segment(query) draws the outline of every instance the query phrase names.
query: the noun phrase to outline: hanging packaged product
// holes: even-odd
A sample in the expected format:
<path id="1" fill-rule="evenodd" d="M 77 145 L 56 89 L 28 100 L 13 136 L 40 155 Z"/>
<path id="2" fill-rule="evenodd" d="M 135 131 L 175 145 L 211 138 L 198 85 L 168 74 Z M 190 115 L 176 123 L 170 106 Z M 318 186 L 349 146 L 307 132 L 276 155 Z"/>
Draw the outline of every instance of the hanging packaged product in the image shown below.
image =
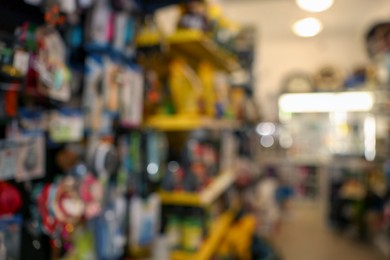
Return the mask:
<path id="1" fill-rule="evenodd" d="M 18 146 L 14 143 L 8 140 L 1 140 L 0 143 L 0 180 L 7 180 L 15 178 L 16 168 L 18 150 Z"/>
<path id="2" fill-rule="evenodd" d="M 12 185 L 7 183 L 8 182 L 0 182 L 0 217 L 5 216 L 9 216 L 14 214 L 21 208 L 22 204 L 22 198 L 20 193 L 18 189 Z"/>
<path id="3" fill-rule="evenodd" d="M 85 114 L 85 121 L 87 128 L 95 132 L 99 130 L 101 127 L 102 122 L 101 121 L 103 111 L 104 89 L 103 91 L 104 81 L 104 57 L 96 55 L 92 55 L 87 57 L 85 62 L 86 66 L 85 85 L 83 95 L 83 110 Z"/>
<path id="4" fill-rule="evenodd" d="M 179 216 L 175 215 L 169 215 L 167 221 L 165 234 L 166 236 L 168 245 L 171 250 L 174 250 L 180 248 L 181 244 L 182 232 L 182 228 L 181 226 L 182 224 Z"/>
<path id="5" fill-rule="evenodd" d="M 139 177 L 142 171 L 142 151 L 141 153 L 142 147 L 142 137 L 141 133 L 137 132 L 131 132 L 129 136 L 129 148 L 126 162 L 127 164 L 127 168 L 130 174 L 129 179 L 129 188 L 131 192 L 139 194 L 142 186 L 141 183 L 142 182 Z"/>
<path id="6" fill-rule="evenodd" d="M 37 40 L 39 44 L 38 54 L 34 62 L 34 67 L 38 74 L 38 78 L 39 90 L 46 96 L 54 100 L 64 102 L 68 102 L 71 97 L 71 89 L 70 85 L 71 81 L 71 73 L 66 64 L 66 47 L 59 33 L 53 29 L 46 27 L 42 27 L 37 30 Z"/>
<path id="7" fill-rule="evenodd" d="M 84 215 L 86 219 L 90 219 L 97 216 L 101 213 L 102 209 L 102 204 L 104 193 L 104 188 L 101 182 L 89 172 L 85 172 L 85 173 L 78 177 L 78 191 L 82 200 L 84 201 L 85 207 Z M 79 165 L 74 168 L 77 169 L 86 169 L 85 165 Z"/>
<path id="8" fill-rule="evenodd" d="M 23 55 L 19 56 L 15 47 L 15 40 L 12 35 L 8 35 L 4 33 L 0 33 L 0 40 L 1 44 L 0 49 L 0 76 L 2 79 L 13 80 L 21 80 L 25 74 L 23 72 L 24 67 L 20 68 L 18 66 L 23 59 L 21 59 Z"/>
<path id="9" fill-rule="evenodd" d="M 104 98 L 105 96 L 104 104 L 105 102 L 104 108 L 108 111 L 112 113 L 117 113 L 119 110 L 119 99 L 120 101 L 119 92 L 125 82 L 125 75 L 123 66 L 119 64 L 115 63 L 110 59 L 107 58 L 104 63 L 105 67 L 104 76 Z"/>
<path id="10" fill-rule="evenodd" d="M 130 213 L 130 231 L 130 239 L 129 249 L 131 255 L 138 255 L 140 254 L 147 257 L 151 255 L 153 247 L 158 235 L 160 226 L 160 200 L 158 194 L 152 194 L 144 199 L 140 197 L 133 197 L 130 202 L 129 215 Z"/>
<path id="11" fill-rule="evenodd" d="M 118 193 L 122 194 L 126 194 L 131 190 L 129 186 L 130 186 L 130 172 L 129 167 L 130 163 L 129 152 L 129 139 L 127 135 L 123 135 L 118 137 L 118 155 L 119 161 L 117 177 L 115 181 L 116 181 L 116 186 Z"/>
<path id="12" fill-rule="evenodd" d="M 143 90 L 144 86 L 143 75 L 142 71 L 137 67 L 126 67 L 124 78 L 124 83 L 121 87 L 119 93 L 119 107 L 121 124 L 126 127 L 138 126 L 142 123 L 143 115 Z"/>
<path id="13" fill-rule="evenodd" d="M 20 216 L 16 215 L 14 216 L 8 216 L 0 219 L 0 259 L 20 259 L 21 252 L 20 250 L 22 238 L 21 239 L 22 220 Z"/>
<path id="14" fill-rule="evenodd" d="M 200 216 L 191 216 L 191 215 L 185 217 L 183 225 L 183 229 L 182 244 L 182 248 L 187 251 L 194 252 L 198 250 L 202 242 L 203 236 L 202 222 L 201 221 L 199 217 Z"/>
<path id="15" fill-rule="evenodd" d="M 18 96 L 21 89 L 21 84 L 24 76 L 24 72 L 17 65 L 25 61 L 22 57 L 26 57 L 21 53 L 25 51 L 17 51 L 13 45 L 13 41 L 9 40 L 10 37 L 0 34 L 0 99 L 0 118 L 8 118 L 17 116 L 18 100 Z M 26 65 L 28 65 L 28 61 L 27 61 Z"/>
<path id="16" fill-rule="evenodd" d="M 50 211 L 53 211 L 55 218 L 61 223 L 77 224 L 81 220 L 84 215 L 85 209 L 85 204 L 80 195 L 77 188 L 76 178 L 68 176 L 61 179 L 56 186 L 52 185 L 51 190 L 49 190 L 49 199 L 48 203 Z"/>
<path id="17" fill-rule="evenodd" d="M 15 179 L 18 181 L 26 181 L 43 177 L 45 173 L 45 140 L 43 132 L 32 132 L 30 133 L 26 133 L 17 137 L 15 140 L 19 145 L 18 150 L 16 165 L 16 170 Z"/>
<path id="18" fill-rule="evenodd" d="M 15 50 L 13 58 L 13 65 L 15 69 L 19 71 L 21 75 L 25 76 L 27 74 L 30 56 L 30 54 L 26 51 L 20 48 Z"/>
<path id="19" fill-rule="evenodd" d="M 7 118 L 13 118 L 17 116 L 18 102 L 18 96 L 20 92 L 20 83 L 16 82 L 11 82 L 13 83 L 0 83 L 0 118 L 6 119 Z"/>
<path id="20" fill-rule="evenodd" d="M 77 189 L 76 179 L 72 176 L 68 176 L 60 179 L 58 182 L 36 187 L 36 189 L 33 193 L 33 197 L 36 201 L 37 205 L 37 211 L 41 224 L 42 231 L 54 239 L 58 239 L 60 238 L 67 239 L 74 230 L 74 226 L 79 224 L 82 219 L 83 219 L 85 211 L 85 204 L 80 195 Z"/>
<path id="21" fill-rule="evenodd" d="M 117 151 L 112 142 L 112 137 L 108 137 L 98 140 L 90 140 L 94 143 L 91 145 L 91 149 L 89 158 L 90 162 L 89 164 L 93 172 L 97 177 L 101 181 L 104 183 L 112 176 L 117 173 L 119 166 L 119 156 Z"/>
<path id="22" fill-rule="evenodd" d="M 57 143 L 70 142 L 77 142 L 82 140 L 84 136 L 84 125 L 82 113 L 78 110 L 72 109 L 60 109 L 62 110 L 51 111 L 49 115 L 49 136 L 52 141 Z"/>
<path id="23" fill-rule="evenodd" d="M 98 259 L 120 259 L 124 252 L 126 237 L 126 202 L 125 198 L 117 194 L 114 189 L 111 188 L 106 192 L 105 203 L 102 214 L 90 220 L 94 234 Z"/>
<path id="24" fill-rule="evenodd" d="M 90 10 L 88 14 L 86 26 L 86 39 L 87 43 L 86 45 L 86 49 L 92 52 L 105 50 L 108 46 L 112 37 L 113 24 L 112 17 L 112 12 L 108 4 L 108 0 L 100 0 L 95 2 L 93 6 Z"/>
<path id="25" fill-rule="evenodd" d="M 42 111 L 38 109 L 36 110 L 32 110 L 25 108 L 20 108 L 18 114 L 19 112 L 19 121 L 20 127 L 23 131 L 30 132 L 42 131 L 42 132 L 47 130 L 48 124 L 47 118 L 46 114 Z"/>
<path id="26" fill-rule="evenodd" d="M 135 54 L 135 44 L 134 40 L 135 34 L 135 26 L 136 26 L 134 18 L 130 16 L 127 12 L 120 11 L 115 13 L 114 18 L 114 33 L 112 45 L 113 51 L 127 58 L 133 57 Z"/>

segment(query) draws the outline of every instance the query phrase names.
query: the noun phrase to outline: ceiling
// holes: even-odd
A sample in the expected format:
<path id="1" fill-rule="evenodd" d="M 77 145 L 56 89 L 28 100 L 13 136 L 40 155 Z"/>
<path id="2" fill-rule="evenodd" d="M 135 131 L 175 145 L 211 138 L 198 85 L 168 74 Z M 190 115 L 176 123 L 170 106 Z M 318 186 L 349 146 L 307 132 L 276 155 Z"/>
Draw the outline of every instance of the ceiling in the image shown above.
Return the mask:
<path id="1" fill-rule="evenodd" d="M 261 30 L 261 35 L 271 37 L 294 37 L 290 29 L 292 23 L 298 19 L 310 16 L 315 17 L 321 20 L 324 26 L 322 34 L 358 33 L 365 32 L 372 23 L 390 18 L 390 0 L 336 0 L 333 6 L 325 12 L 319 13 L 310 13 L 299 9 L 293 0 L 219 0 L 227 17 L 242 24 L 250 24 L 255 25 Z"/>

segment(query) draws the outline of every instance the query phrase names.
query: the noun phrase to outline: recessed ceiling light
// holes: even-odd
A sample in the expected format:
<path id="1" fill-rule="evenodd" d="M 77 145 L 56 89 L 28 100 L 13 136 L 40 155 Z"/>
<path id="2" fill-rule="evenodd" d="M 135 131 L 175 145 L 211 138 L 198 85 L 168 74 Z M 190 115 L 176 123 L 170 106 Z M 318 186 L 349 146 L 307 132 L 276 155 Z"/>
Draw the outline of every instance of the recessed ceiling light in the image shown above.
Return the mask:
<path id="1" fill-rule="evenodd" d="M 320 33 L 323 27 L 321 22 L 317 19 L 315 18 L 309 17 L 297 21 L 294 23 L 292 29 L 295 34 L 301 37 L 312 37 Z"/>
<path id="2" fill-rule="evenodd" d="M 334 1 L 332 0 L 296 0 L 296 3 L 301 9 L 312 12 L 322 12 L 328 9 L 332 6 Z"/>

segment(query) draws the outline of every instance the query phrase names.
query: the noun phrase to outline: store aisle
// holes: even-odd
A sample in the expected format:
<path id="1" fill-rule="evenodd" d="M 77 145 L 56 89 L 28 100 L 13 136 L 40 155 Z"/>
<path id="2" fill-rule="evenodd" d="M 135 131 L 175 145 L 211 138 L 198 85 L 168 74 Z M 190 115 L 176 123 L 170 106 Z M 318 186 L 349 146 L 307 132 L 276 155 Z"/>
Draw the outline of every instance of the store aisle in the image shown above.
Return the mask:
<path id="1" fill-rule="evenodd" d="M 291 207 L 290 213 L 286 216 L 279 231 L 272 240 L 281 255 L 283 260 L 342 260 L 384 260 L 385 258 L 374 248 L 368 245 L 355 242 L 339 234 L 333 232 L 327 229 L 323 211 L 318 204 L 307 204 L 303 205 L 299 204 Z"/>

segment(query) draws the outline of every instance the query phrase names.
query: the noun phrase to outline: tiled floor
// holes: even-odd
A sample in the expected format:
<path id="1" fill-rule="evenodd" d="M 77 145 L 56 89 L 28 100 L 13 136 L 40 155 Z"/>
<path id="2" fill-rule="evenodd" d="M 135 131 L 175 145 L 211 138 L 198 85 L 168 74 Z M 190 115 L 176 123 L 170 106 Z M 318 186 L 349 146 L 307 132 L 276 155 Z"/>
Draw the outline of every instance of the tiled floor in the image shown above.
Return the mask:
<path id="1" fill-rule="evenodd" d="M 277 248 L 282 256 L 283 260 L 382 260 L 386 259 L 378 250 L 365 244 L 355 242 L 339 234 L 334 233 L 327 228 L 323 212 L 319 205 L 305 204 L 306 205 L 293 206 L 288 217 L 284 220 L 280 230 L 272 239 L 276 248 Z"/>

